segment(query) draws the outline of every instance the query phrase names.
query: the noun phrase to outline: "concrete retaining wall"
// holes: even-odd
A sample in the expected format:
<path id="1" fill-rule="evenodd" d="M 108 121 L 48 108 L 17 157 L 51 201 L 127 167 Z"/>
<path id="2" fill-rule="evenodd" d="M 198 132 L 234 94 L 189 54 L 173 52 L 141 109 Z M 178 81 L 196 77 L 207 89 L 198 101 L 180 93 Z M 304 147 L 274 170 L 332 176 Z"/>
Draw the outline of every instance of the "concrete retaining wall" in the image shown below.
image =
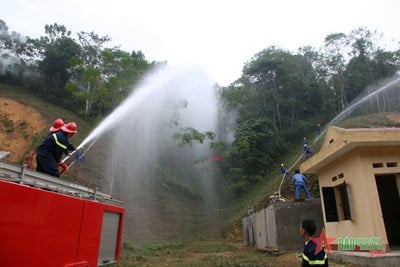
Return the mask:
<path id="1" fill-rule="evenodd" d="M 298 202 L 276 202 L 269 205 L 265 208 L 255 213 L 248 215 L 242 219 L 242 224 L 244 240 L 244 243 L 249 246 L 253 246 L 260 250 L 269 250 L 284 251 L 301 250 L 303 247 L 304 241 L 299 235 L 299 227 L 303 219 L 313 219 L 317 225 L 317 235 L 318 237 L 323 225 L 323 220 L 320 199 L 314 199 L 310 201 Z"/>

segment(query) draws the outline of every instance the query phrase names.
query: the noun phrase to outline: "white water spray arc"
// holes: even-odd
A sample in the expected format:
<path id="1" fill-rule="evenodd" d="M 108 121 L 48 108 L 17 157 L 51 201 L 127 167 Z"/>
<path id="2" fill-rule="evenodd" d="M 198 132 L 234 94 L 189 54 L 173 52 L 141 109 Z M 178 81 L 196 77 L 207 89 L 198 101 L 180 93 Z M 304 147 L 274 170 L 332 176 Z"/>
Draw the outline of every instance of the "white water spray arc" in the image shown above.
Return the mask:
<path id="1" fill-rule="evenodd" d="M 349 114 L 355 109 L 366 102 L 368 100 L 369 100 L 383 92 L 389 90 L 393 88 L 400 82 L 400 78 L 398 77 L 379 88 L 365 96 L 351 104 L 344 110 L 328 123 L 328 125 L 333 125 L 344 118 L 345 116 Z"/>

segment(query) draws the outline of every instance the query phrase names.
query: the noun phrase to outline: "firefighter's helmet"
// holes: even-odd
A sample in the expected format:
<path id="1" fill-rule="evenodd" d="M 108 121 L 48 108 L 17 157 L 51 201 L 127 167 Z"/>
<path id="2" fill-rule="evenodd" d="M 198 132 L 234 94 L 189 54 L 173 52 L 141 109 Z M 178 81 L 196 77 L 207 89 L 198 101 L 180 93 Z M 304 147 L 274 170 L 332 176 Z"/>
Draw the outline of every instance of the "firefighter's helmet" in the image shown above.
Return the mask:
<path id="1" fill-rule="evenodd" d="M 65 123 L 62 118 L 57 118 L 53 123 L 51 128 L 48 130 L 51 132 L 56 132 L 60 130 L 65 124 Z"/>
<path id="2" fill-rule="evenodd" d="M 63 126 L 62 126 L 61 130 L 68 133 L 77 133 L 77 126 L 75 122 L 70 122 L 68 123 Z"/>

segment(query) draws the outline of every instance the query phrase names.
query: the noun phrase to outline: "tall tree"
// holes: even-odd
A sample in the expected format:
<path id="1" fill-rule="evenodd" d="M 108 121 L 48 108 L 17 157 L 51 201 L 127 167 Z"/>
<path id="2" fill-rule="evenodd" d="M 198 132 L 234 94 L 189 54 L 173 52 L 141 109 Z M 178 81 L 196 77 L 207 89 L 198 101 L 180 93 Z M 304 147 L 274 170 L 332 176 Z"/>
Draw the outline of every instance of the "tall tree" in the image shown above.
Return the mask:
<path id="1" fill-rule="evenodd" d="M 347 36 L 343 33 L 335 33 L 328 35 L 325 39 L 325 47 L 324 45 L 325 53 L 325 64 L 327 71 L 328 79 L 330 82 L 330 86 L 334 93 L 336 99 L 337 113 L 339 113 L 348 106 L 348 101 L 346 96 L 345 87 L 344 73 L 346 62 L 345 57 L 347 53 L 346 49 L 348 49 L 347 42 Z"/>
<path id="2" fill-rule="evenodd" d="M 58 103 L 62 103 L 64 99 L 61 99 L 67 95 L 64 88 L 71 75 L 72 62 L 73 58 L 79 56 L 80 50 L 79 45 L 75 43 L 75 41 L 68 37 L 62 36 L 51 41 L 46 47 L 44 54 L 44 59 L 39 64 L 39 69 L 43 75 L 45 81 L 45 85 L 43 94 L 47 96 L 47 98 L 55 100 Z"/>
<path id="3" fill-rule="evenodd" d="M 344 75 L 346 82 L 346 93 L 347 97 L 350 101 L 356 97 L 363 90 L 370 84 L 374 81 L 373 69 L 372 62 L 372 58 L 375 50 L 375 43 L 373 39 L 375 34 L 365 28 L 358 28 L 354 30 L 347 36 L 348 42 L 352 49 L 351 54 L 351 58 L 348 63 L 345 71 Z"/>
<path id="4" fill-rule="evenodd" d="M 93 105 L 98 99 L 97 94 L 102 82 L 102 58 L 101 54 L 105 43 L 111 40 L 108 36 L 101 37 L 93 32 L 80 32 L 78 35 L 81 51 L 80 57 L 74 61 L 74 82 L 68 85 L 69 90 L 74 92 L 76 96 L 84 100 L 84 115 L 87 120 L 89 116 Z"/>
<path id="5" fill-rule="evenodd" d="M 44 81 L 44 85 L 42 88 L 42 96 L 49 100 L 55 101 L 59 104 L 63 102 L 65 97 L 68 96 L 68 92 L 64 90 L 65 85 L 70 78 L 73 59 L 79 56 L 80 50 L 79 46 L 70 36 L 71 32 L 66 30 L 65 26 L 56 23 L 51 25 L 45 25 L 45 36 L 38 39 L 27 38 L 27 41 L 21 49 L 21 53 L 30 58 L 36 60 L 39 72 L 42 76 Z"/>

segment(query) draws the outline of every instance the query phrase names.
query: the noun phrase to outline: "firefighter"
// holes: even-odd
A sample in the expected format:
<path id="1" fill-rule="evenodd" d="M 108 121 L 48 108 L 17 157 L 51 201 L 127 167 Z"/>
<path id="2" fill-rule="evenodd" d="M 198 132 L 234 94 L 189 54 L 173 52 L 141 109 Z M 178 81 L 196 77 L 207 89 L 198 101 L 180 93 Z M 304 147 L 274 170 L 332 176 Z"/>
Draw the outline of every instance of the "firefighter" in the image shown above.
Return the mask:
<path id="1" fill-rule="evenodd" d="M 309 219 L 305 219 L 300 226 L 299 233 L 304 239 L 305 241 L 302 257 L 302 267 L 317 266 L 322 266 L 326 267 L 329 266 L 327 256 L 327 255 L 322 247 L 319 251 L 317 245 L 313 240 L 313 236 L 315 235 L 316 229 L 316 225 L 314 221 Z"/>
<path id="2" fill-rule="evenodd" d="M 37 166 L 36 170 L 40 172 L 48 174 L 56 177 L 60 176 L 58 165 L 60 161 L 63 154 L 67 155 L 71 152 L 75 150 L 74 146 L 70 144 L 68 139 L 74 135 L 77 131 L 77 126 L 75 122 L 71 122 L 62 126 L 59 131 L 49 134 L 42 143 L 38 146 L 36 160 Z"/>
<path id="3" fill-rule="evenodd" d="M 61 118 L 56 118 L 58 119 L 54 120 L 52 125 L 49 129 L 49 134 L 47 135 L 51 135 L 53 133 L 60 131 L 62 126 L 66 125 L 65 124 L 64 120 Z M 29 169 L 33 170 L 34 168 L 33 163 L 36 157 L 37 153 L 36 149 L 35 151 L 33 151 L 29 158 L 28 165 Z"/>

